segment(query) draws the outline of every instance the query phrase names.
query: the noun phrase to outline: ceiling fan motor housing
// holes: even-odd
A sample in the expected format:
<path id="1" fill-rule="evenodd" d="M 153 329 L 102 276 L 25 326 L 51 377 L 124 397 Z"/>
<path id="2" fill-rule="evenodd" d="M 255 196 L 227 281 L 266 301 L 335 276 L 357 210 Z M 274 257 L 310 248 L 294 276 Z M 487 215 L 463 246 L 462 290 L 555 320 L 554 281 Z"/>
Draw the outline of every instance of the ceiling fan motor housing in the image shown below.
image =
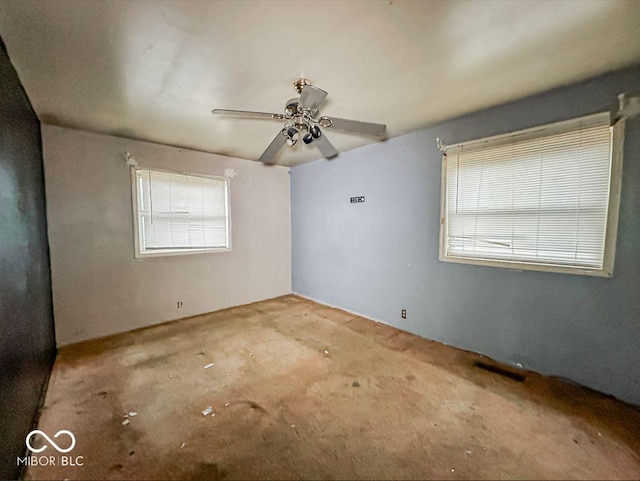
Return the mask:
<path id="1" fill-rule="evenodd" d="M 285 115 L 291 117 L 295 116 L 298 112 L 299 99 L 297 98 L 293 98 L 289 100 L 288 100 L 286 104 L 285 105 Z"/>

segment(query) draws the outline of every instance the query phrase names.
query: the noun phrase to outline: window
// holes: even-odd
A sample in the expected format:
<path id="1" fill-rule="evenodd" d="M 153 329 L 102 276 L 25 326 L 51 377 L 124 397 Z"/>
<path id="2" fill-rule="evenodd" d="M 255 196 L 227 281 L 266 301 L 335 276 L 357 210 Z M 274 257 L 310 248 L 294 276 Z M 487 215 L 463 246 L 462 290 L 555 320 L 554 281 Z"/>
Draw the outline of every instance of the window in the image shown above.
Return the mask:
<path id="1" fill-rule="evenodd" d="M 170 255 L 230 250 L 228 180 L 223 177 L 209 177 L 141 169 L 134 169 L 132 173 L 135 228 L 135 257 L 159 255 Z"/>
<path id="2" fill-rule="evenodd" d="M 571 121 L 447 147 L 443 159 L 442 206 L 440 260 L 525 269 L 605 276 L 612 276 L 620 190 L 622 130 L 617 127 L 609 127 L 609 114 L 598 114 Z"/>

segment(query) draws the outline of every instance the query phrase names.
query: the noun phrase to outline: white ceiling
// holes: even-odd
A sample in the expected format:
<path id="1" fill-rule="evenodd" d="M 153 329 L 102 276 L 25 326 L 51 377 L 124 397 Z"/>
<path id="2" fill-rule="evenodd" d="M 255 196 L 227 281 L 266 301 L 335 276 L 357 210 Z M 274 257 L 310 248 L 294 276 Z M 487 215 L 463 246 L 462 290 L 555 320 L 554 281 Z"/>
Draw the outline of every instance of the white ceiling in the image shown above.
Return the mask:
<path id="1" fill-rule="evenodd" d="M 219 118 L 209 114 L 212 108 L 242 109 L 281 113 L 286 100 L 296 95 L 291 83 L 302 75 L 329 93 L 321 114 L 388 124 L 388 138 L 414 131 L 435 122 L 553 88 L 640 61 L 640 1 L 343 1 L 178 1 L 0 0 L 0 34 L 36 111 L 43 122 L 256 160 L 281 127 L 278 121 Z M 282 151 L 277 163 L 291 165 L 321 157 L 312 144 Z M 331 131 L 327 136 L 341 152 L 370 143 L 369 139 Z"/>

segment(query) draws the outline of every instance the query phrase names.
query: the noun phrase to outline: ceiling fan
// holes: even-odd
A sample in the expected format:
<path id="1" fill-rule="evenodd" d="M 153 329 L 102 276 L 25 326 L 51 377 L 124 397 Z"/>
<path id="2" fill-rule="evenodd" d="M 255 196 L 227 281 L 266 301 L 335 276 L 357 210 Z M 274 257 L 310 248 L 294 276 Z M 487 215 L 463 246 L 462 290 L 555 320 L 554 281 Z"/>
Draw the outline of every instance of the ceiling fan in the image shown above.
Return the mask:
<path id="1" fill-rule="evenodd" d="M 212 114 L 228 115 L 246 118 L 280 120 L 285 120 L 284 126 L 279 132 L 258 160 L 265 163 L 273 163 L 277 154 L 285 144 L 290 147 L 294 146 L 301 137 L 305 144 L 314 144 L 326 158 L 331 158 L 339 153 L 326 137 L 320 128 L 333 129 L 356 134 L 382 138 L 386 135 L 386 125 L 325 116 L 318 117 L 318 108 L 323 102 L 328 93 L 312 85 L 308 79 L 300 78 L 294 82 L 294 88 L 300 96 L 286 101 L 283 114 L 221 109 L 213 109 Z"/>

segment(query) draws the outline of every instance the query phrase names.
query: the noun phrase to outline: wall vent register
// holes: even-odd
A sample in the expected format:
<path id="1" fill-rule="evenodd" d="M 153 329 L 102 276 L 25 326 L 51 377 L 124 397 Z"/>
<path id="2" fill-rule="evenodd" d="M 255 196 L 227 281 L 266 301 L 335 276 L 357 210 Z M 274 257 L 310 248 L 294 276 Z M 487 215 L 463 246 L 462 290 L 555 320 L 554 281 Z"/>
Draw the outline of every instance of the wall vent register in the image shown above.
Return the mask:
<path id="1" fill-rule="evenodd" d="M 137 168 L 132 170 L 133 194 L 135 229 L 135 253 L 136 257 L 230 251 L 229 181 L 224 177 L 212 177 Z"/>
<path id="2" fill-rule="evenodd" d="M 525 269 L 605 276 L 612 276 L 621 180 L 623 122 L 611 128 L 609 114 L 605 113 L 495 137 L 444 147 L 442 189 L 440 259 L 446 261 Z"/>

